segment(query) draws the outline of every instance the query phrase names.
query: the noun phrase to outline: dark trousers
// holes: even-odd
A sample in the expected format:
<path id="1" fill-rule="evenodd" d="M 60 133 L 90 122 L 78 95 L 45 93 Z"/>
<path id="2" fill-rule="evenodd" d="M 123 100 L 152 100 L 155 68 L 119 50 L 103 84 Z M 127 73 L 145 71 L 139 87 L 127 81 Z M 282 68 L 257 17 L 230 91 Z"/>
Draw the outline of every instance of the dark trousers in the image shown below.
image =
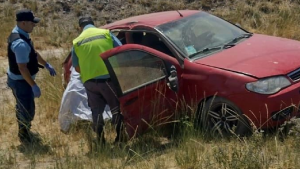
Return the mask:
<path id="1" fill-rule="evenodd" d="M 102 79 L 96 80 L 98 79 L 92 79 L 85 82 L 84 86 L 86 90 L 88 98 L 88 103 L 90 107 L 92 112 L 93 126 L 94 131 L 96 132 L 99 137 L 103 135 L 103 128 L 104 124 L 103 115 L 102 116 L 106 103 L 110 106 L 111 111 L 113 115 L 113 118 L 120 115 L 119 101 L 116 92 L 115 88 L 112 82 L 108 79 L 104 80 Z M 114 123 L 118 125 L 117 126 L 116 131 L 117 129 L 117 138 L 119 137 L 120 129 L 121 118 L 117 118 L 118 120 Z"/>
<path id="2" fill-rule="evenodd" d="M 13 80 L 8 77 L 7 78 L 7 84 L 11 89 L 14 96 L 16 100 L 16 116 L 18 121 L 19 131 L 19 136 L 20 138 L 25 135 L 27 136 L 31 126 L 31 122 L 34 118 L 35 112 L 35 106 L 34 97 L 31 86 L 24 80 Z"/>

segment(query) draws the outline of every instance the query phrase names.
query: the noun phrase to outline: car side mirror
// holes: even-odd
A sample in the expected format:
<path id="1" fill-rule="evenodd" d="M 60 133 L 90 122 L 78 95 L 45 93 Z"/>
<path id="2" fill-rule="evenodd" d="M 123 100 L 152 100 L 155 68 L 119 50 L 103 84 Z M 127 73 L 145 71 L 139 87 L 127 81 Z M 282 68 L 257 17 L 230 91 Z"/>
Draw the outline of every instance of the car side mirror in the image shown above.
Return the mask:
<path id="1" fill-rule="evenodd" d="M 178 91 L 178 81 L 176 68 L 173 64 L 170 68 L 170 75 L 168 76 L 168 80 L 167 84 L 170 89 L 176 92 Z"/>

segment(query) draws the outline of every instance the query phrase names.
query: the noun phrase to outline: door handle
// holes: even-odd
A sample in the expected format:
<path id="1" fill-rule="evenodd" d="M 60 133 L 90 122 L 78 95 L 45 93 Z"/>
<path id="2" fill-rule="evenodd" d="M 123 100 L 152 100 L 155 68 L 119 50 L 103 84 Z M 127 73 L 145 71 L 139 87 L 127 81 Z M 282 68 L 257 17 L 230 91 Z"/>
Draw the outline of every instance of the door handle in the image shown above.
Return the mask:
<path id="1" fill-rule="evenodd" d="M 135 102 L 138 98 L 138 96 L 137 96 L 133 98 L 132 98 L 125 102 L 124 106 L 127 106 Z"/>

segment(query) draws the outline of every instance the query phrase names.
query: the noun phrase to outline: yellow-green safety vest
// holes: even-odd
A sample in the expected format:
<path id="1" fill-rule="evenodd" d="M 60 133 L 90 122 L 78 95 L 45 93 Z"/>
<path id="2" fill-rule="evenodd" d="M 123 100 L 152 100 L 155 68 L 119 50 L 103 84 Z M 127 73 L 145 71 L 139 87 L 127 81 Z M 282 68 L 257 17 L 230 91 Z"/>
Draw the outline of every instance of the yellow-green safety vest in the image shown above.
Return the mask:
<path id="1" fill-rule="evenodd" d="M 108 71 L 104 62 L 100 55 L 102 53 L 113 48 L 113 41 L 111 36 L 109 30 L 96 28 L 89 28 L 85 30 L 77 37 L 77 38 L 73 40 L 73 44 L 75 52 L 78 58 L 80 70 L 81 79 L 83 83 L 90 79 L 103 75 L 107 75 Z"/>

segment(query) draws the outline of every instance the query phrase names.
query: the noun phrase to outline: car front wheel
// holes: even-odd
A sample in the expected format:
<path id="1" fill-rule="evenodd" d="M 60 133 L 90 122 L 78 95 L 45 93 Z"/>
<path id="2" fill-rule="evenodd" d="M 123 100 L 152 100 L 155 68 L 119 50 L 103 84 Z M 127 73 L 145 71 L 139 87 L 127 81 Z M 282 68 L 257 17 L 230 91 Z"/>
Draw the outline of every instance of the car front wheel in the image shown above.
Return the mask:
<path id="1" fill-rule="evenodd" d="M 244 136 L 251 133 L 251 128 L 248 120 L 242 113 L 240 109 L 231 102 L 223 98 L 218 97 L 214 97 L 209 99 L 203 103 L 199 111 L 198 112 L 196 120 L 197 126 L 201 128 L 205 132 L 209 132 L 210 135 L 215 136 L 219 136 L 223 137 L 235 135 L 238 136 Z"/>

